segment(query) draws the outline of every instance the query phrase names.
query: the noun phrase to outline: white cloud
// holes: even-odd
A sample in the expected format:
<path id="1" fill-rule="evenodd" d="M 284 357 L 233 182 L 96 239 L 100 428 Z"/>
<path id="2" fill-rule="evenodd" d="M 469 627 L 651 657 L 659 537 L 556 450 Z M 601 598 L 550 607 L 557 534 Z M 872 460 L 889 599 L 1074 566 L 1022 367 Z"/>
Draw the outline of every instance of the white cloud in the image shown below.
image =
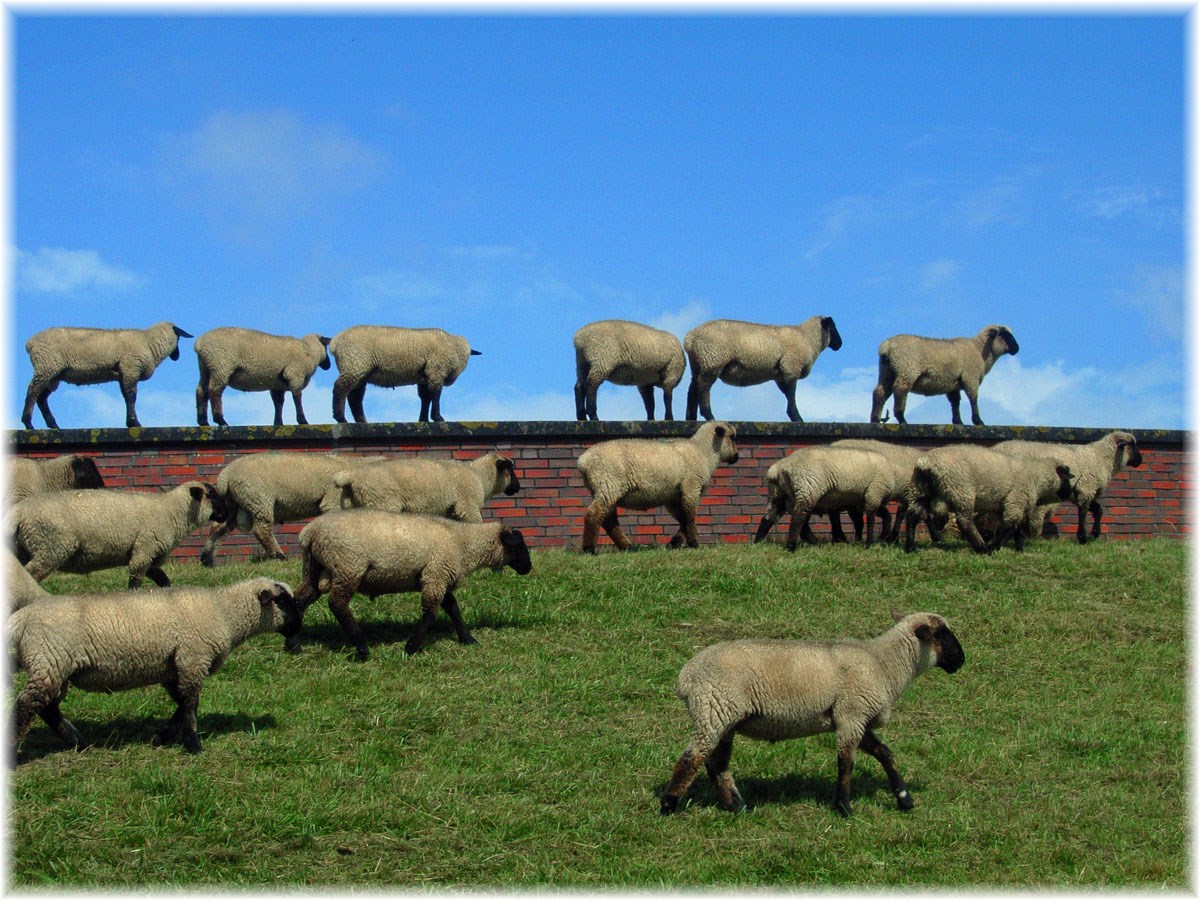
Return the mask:
<path id="1" fill-rule="evenodd" d="M 1089 215 L 1111 221 L 1128 218 L 1158 226 L 1176 225 L 1182 220 L 1178 205 L 1170 202 L 1162 190 L 1138 185 L 1117 185 L 1098 188 L 1081 199 L 1082 209 Z"/>
<path id="2" fill-rule="evenodd" d="M 1131 288 L 1118 291 L 1118 296 L 1142 313 L 1152 334 L 1173 341 L 1179 341 L 1182 335 L 1185 294 L 1183 273 L 1180 267 L 1175 265 L 1139 267 L 1135 275 L 1136 282 Z"/>
<path id="3" fill-rule="evenodd" d="M 921 292 L 928 293 L 943 289 L 953 282 L 962 268 L 962 264 L 956 260 L 944 259 L 938 259 L 925 264 L 921 269 L 920 273 L 919 288 Z"/>
<path id="4" fill-rule="evenodd" d="M 713 316 L 708 304 L 698 301 L 691 301 L 679 310 L 665 312 L 647 322 L 650 326 L 670 332 L 682 341 L 687 332 Z"/>
<path id="5" fill-rule="evenodd" d="M 817 235 L 803 252 L 804 258 L 810 260 L 817 258 L 836 244 L 843 236 L 851 228 L 876 219 L 880 216 L 880 201 L 876 198 L 865 195 L 854 195 L 837 198 L 829 205 Z"/>
<path id="6" fill-rule="evenodd" d="M 145 282 L 142 277 L 124 268 L 105 262 L 97 251 L 41 247 L 35 253 L 17 250 L 17 281 L 19 290 L 33 293 L 66 295 L 83 290 L 123 291 L 137 288 Z"/>

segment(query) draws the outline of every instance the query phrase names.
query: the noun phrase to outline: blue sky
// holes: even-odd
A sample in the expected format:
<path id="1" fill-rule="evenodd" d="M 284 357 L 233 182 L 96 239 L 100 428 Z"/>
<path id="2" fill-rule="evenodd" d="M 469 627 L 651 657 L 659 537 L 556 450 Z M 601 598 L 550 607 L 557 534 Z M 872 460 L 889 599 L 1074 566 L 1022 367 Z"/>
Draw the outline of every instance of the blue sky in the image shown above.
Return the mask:
<path id="1" fill-rule="evenodd" d="M 444 327 L 483 351 L 442 398 L 447 420 L 573 419 L 573 331 L 596 318 L 631 318 L 682 334 L 709 317 L 792 324 L 817 314 L 834 316 L 845 346 L 822 354 L 797 396 L 805 421 L 867 421 L 880 341 L 894 333 L 965 336 L 992 322 L 1010 326 L 1022 350 L 997 362 L 980 395 L 988 424 L 1186 428 L 1185 227 L 1185 15 L 818 15 L 801 10 L 767 15 L 253 15 L 11 14 L 14 287 L 7 427 L 16 427 L 31 370 L 23 342 L 46 326 L 144 327 L 166 318 L 195 335 L 226 324 L 296 335 L 366 323 Z M 166 361 L 139 392 L 143 425 L 195 424 L 196 354 L 184 339 L 180 362 Z M 49 401 L 62 427 L 122 426 L 124 410 L 116 384 L 60 387 Z M 784 397 L 770 385 L 713 390 L 714 413 L 733 420 L 784 420 Z M 374 422 L 417 418 L 416 389 L 367 389 L 366 414 Z M 270 422 L 268 396 L 226 392 L 226 416 L 233 425 Z M 643 418 L 635 389 L 606 387 L 599 398 L 601 418 Z M 310 422 L 330 422 L 333 372 L 318 372 L 304 396 Z M 912 397 L 909 422 L 949 422 L 946 399 Z"/>

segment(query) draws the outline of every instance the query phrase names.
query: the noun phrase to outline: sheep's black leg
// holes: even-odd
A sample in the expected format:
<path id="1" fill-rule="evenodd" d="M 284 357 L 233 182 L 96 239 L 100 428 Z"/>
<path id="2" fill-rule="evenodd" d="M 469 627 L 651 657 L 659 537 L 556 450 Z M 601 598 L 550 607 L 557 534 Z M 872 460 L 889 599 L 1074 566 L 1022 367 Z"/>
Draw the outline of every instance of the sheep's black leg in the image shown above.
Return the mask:
<path id="1" fill-rule="evenodd" d="M 828 512 L 829 523 L 831 535 L 831 541 L 834 543 L 847 543 L 848 541 L 842 526 L 840 509 L 835 509 Z M 861 531 L 861 527 L 855 530 Z M 853 519 L 853 511 L 851 515 Z"/>
<path id="2" fill-rule="evenodd" d="M 758 543 L 765 539 L 765 538 L 781 514 L 785 511 L 786 507 L 781 498 L 773 502 L 769 502 L 768 507 L 761 520 L 753 539 L 753 543 Z"/>
<path id="3" fill-rule="evenodd" d="M 961 391 L 956 389 L 947 393 L 947 397 L 950 404 L 952 415 L 952 424 L 963 425 L 961 417 L 960 407 L 961 403 Z"/>
<path id="4" fill-rule="evenodd" d="M 122 379 L 120 383 L 121 390 L 126 407 L 126 427 L 140 427 L 140 423 L 137 418 L 136 413 L 137 385 L 137 379 L 132 380 Z"/>
<path id="5" fill-rule="evenodd" d="M 881 374 L 880 380 L 872 391 L 872 407 L 869 421 L 873 423 L 881 422 L 883 416 L 883 407 L 892 392 L 892 385 L 894 378 Z"/>
<path id="6" fill-rule="evenodd" d="M 442 601 L 442 606 L 451 620 L 456 632 L 459 642 L 465 645 L 475 644 L 477 641 L 468 630 L 462 617 L 459 605 L 453 593 L 448 591 Z"/>
<path id="7" fill-rule="evenodd" d="M 584 418 L 593 421 L 598 421 L 598 410 L 597 403 L 598 391 L 603 379 L 599 380 L 589 377 L 585 384 L 584 393 L 584 409 L 585 413 Z"/>
<path id="8" fill-rule="evenodd" d="M 345 408 L 348 395 L 353 389 L 354 381 L 348 374 L 340 374 L 335 380 L 332 393 L 332 414 L 337 423 L 346 423 Z"/>
<path id="9" fill-rule="evenodd" d="M 699 544 L 695 523 L 695 507 L 684 500 L 677 503 L 666 504 L 666 509 L 680 524 L 680 530 L 670 539 L 669 548 L 679 548 L 685 544 L 691 548 L 697 548 Z"/>
<path id="10" fill-rule="evenodd" d="M 419 651 L 427 633 L 434 623 L 446 596 L 450 596 L 448 591 L 446 595 L 440 595 L 435 592 L 427 590 L 422 593 L 422 614 L 405 646 L 405 654 L 412 655 Z"/>
<path id="11" fill-rule="evenodd" d="M 353 417 L 356 423 L 363 423 L 367 422 L 364 410 L 364 402 L 367 383 L 365 379 L 361 384 L 359 384 L 349 391 L 347 397 Z M 344 417 L 338 421 L 345 422 Z"/>
<path id="12" fill-rule="evenodd" d="M 344 582 L 336 582 L 332 585 L 328 603 L 330 610 L 342 628 L 350 643 L 355 646 L 359 660 L 364 661 L 369 657 L 369 651 L 361 627 L 354 616 L 349 607 L 349 602 L 354 592 L 355 585 Z"/>
<path id="13" fill-rule="evenodd" d="M 440 398 L 442 391 L 442 387 L 440 386 L 431 386 L 427 388 L 429 399 L 429 421 L 440 422 L 445 421 L 440 411 Z"/>
<path id="14" fill-rule="evenodd" d="M 223 393 L 226 386 L 219 384 L 212 387 L 209 392 L 209 397 L 212 409 L 213 422 L 217 425 L 223 427 L 228 427 L 228 424 L 223 415 Z"/>
<path id="15" fill-rule="evenodd" d="M 907 398 L 910 389 L 906 386 L 899 386 L 893 385 L 893 414 L 898 424 L 906 424 L 906 420 L 904 416 L 906 408 Z"/>
<path id="16" fill-rule="evenodd" d="M 209 422 L 208 415 L 209 394 L 208 387 L 209 374 L 201 361 L 200 380 L 195 393 L 196 400 L 197 420 L 198 425 L 202 427 L 208 426 Z"/>
<path id="17" fill-rule="evenodd" d="M 82 739 L 75 727 L 61 712 L 60 705 L 66 693 L 65 685 L 57 698 L 53 699 L 51 703 L 39 711 L 39 715 L 48 726 L 70 747 L 77 749 L 81 748 L 83 744 Z"/>
<path id="18" fill-rule="evenodd" d="M 803 532 L 807 528 L 811 510 L 805 507 L 797 507 L 792 510 L 786 542 L 786 549 L 792 552 L 796 549 Z M 816 543 L 810 529 L 804 539 L 808 543 Z"/>
<path id="19" fill-rule="evenodd" d="M 417 391 L 420 402 L 419 422 L 429 422 L 429 413 L 431 402 L 431 398 L 429 390 L 427 386 L 422 384 L 417 384 Z"/>
<path id="20" fill-rule="evenodd" d="M 746 805 L 737 788 L 729 768 L 734 732 L 730 730 L 717 745 L 705 761 L 706 770 L 718 794 L 722 809 L 736 813 L 742 811 Z"/>
<path id="21" fill-rule="evenodd" d="M 839 742 L 838 751 L 838 777 L 835 806 L 836 810 L 844 816 L 849 816 L 851 812 L 850 798 L 851 778 L 853 769 L 856 744 L 852 742 L 848 743 Z"/>
<path id="22" fill-rule="evenodd" d="M 654 397 L 652 385 L 639 385 L 637 389 L 642 399 L 646 412 L 648 421 L 654 421 Z"/>
<path id="23" fill-rule="evenodd" d="M 309 424 L 304 413 L 302 405 L 302 388 L 291 391 L 298 425 L 305 425 Z"/>
<path id="24" fill-rule="evenodd" d="M 896 798 L 899 808 L 906 811 L 913 809 L 913 801 L 906 784 L 896 767 L 890 750 L 872 731 L 867 730 L 859 744 L 860 748 L 878 760 L 887 775 L 891 789 Z"/>
<path id="25" fill-rule="evenodd" d="M 716 379 L 699 378 L 693 380 L 697 390 L 697 397 L 699 412 L 706 420 L 711 421 L 715 418 L 711 408 L 711 389 Z"/>
<path id="26" fill-rule="evenodd" d="M 795 422 L 803 422 L 798 410 L 795 399 L 796 383 L 795 379 L 787 381 L 776 381 L 777 385 L 787 400 L 786 413 L 790 421 Z"/>
<path id="27" fill-rule="evenodd" d="M 666 815 L 673 813 L 703 765 L 708 754 L 694 743 L 684 751 L 676 764 L 670 780 L 661 798 L 660 813 Z"/>
<path id="28" fill-rule="evenodd" d="M 696 376 L 694 374 L 687 389 L 685 419 L 689 421 L 695 421 L 697 418 L 698 404 L 698 388 Z"/>
<path id="29" fill-rule="evenodd" d="M 672 401 L 673 397 L 673 388 L 663 387 L 663 394 L 664 410 L 663 421 L 673 421 Z"/>
<path id="30" fill-rule="evenodd" d="M 1101 536 L 1101 523 L 1103 511 L 1101 504 L 1097 500 L 1093 500 L 1089 505 L 1088 510 L 1093 514 L 1093 522 L 1090 537 L 1095 540 Z M 1085 531 L 1084 527 L 1086 515 L 1081 515 L 1079 527 L 1077 531 L 1077 538 L 1080 543 L 1086 543 Z"/>
<path id="31" fill-rule="evenodd" d="M 956 519 L 959 531 L 975 551 L 979 553 L 990 553 L 994 550 L 988 546 L 980 534 L 978 529 L 969 515 L 957 514 Z"/>
<path id="32" fill-rule="evenodd" d="M 146 572 L 146 576 L 150 578 L 158 587 L 166 587 L 170 586 L 170 580 L 161 567 L 157 565 L 152 565 Z"/>
<path id="33" fill-rule="evenodd" d="M 270 390 L 269 392 L 274 409 L 274 419 L 273 423 L 275 427 L 279 427 L 283 425 L 283 414 L 284 392 L 281 390 Z"/>
<path id="34" fill-rule="evenodd" d="M 574 387 L 574 394 L 576 414 L 577 421 L 585 421 L 587 417 L 585 387 L 585 381 L 588 370 L 580 365 L 577 369 L 577 380 Z"/>
<path id="35" fill-rule="evenodd" d="M 978 398 L 977 389 L 973 390 L 967 387 L 966 392 L 971 407 L 972 415 L 972 423 L 976 426 L 982 426 L 984 423 L 980 415 L 978 407 Z"/>

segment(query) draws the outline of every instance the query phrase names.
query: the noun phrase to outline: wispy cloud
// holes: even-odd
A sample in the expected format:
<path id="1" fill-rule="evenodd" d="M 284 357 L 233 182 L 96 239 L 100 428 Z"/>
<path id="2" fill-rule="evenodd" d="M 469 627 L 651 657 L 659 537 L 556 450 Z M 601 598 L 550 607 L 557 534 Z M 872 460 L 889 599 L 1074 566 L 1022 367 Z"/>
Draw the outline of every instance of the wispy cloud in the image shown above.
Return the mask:
<path id="1" fill-rule="evenodd" d="M 1157 226 L 1176 225 L 1182 222 L 1179 206 L 1173 202 L 1158 188 L 1139 185 L 1111 185 L 1098 188 L 1081 198 L 1080 203 L 1085 213 L 1094 217 L 1110 221 L 1128 218 Z"/>
<path id="2" fill-rule="evenodd" d="M 708 304 L 698 301 L 691 301 L 679 310 L 665 312 L 650 320 L 646 324 L 672 333 L 682 341 L 688 331 L 710 318 L 712 314 Z"/>
<path id="3" fill-rule="evenodd" d="M 42 247 L 35 252 L 17 251 L 17 284 L 19 290 L 32 293 L 66 295 L 88 290 L 97 290 L 107 292 L 130 290 L 141 286 L 146 281 L 143 277 L 119 266 L 105 262 L 97 251 Z"/>
<path id="4" fill-rule="evenodd" d="M 922 293 L 934 292 L 944 288 L 953 282 L 963 267 L 959 261 L 947 259 L 937 259 L 926 264 L 921 268 L 918 287 Z"/>
<path id="5" fill-rule="evenodd" d="M 814 237 L 803 251 L 803 257 L 807 260 L 813 260 L 825 253 L 845 236 L 848 231 L 860 225 L 878 220 L 881 214 L 881 200 L 867 195 L 854 195 L 837 198 L 828 207 Z"/>
<path id="6" fill-rule="evenodd" d="M 1185 296 L 1183 272 L 1180 266 L 1167 265 L 1163 266 L 1141 266 L 1135 274 L 1136 281 L 1132 287 L 1118 291 L 1118 297 L 1142 313 L 1152 336 L 1177 342 L 1182 339 Z"/>

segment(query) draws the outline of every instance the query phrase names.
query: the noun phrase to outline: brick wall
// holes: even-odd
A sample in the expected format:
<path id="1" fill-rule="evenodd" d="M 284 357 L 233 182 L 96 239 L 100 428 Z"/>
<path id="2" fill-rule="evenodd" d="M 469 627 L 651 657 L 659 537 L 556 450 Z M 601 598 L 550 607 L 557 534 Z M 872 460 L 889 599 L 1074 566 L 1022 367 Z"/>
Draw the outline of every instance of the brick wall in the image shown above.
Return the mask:
<path id="1" fill-rule="evenodd" d="M 94 457 L 109 487 L 129 489 L 161 489 L 190 479 L 215 480 L 222 466 L 239 455 L 261 451 L 328 452 L 349 455 L 435 456 L 469 459 L 494 448 L 512 457 L 523 489 L 516 497 L 495 497 L 485 509 L 485 517 L 520 527 L 533 546 L 579 546 L 584 510 L 590 498 L 574 462 L 585 447 L 617 436 L 680 437 L 690 434 L 695 424 L 676 422 L 509 422 L 505 423 L 404 423 L 268 427 L 111 429 L 10 432 L 10 451 L 33 458 L 77 452 Z M 741 457 L 736 465 L 718 470 L 703 501 L 697 524 L 702 541 L 748 542 L 765 508 L 765 474 L 768 466 L 796 448 L 851 437 L 868 437 L 907 443 L 924 448 L 968 440 L 987 443 L 1014 438 L 1071 442 L 1093 441 L 1106 432 L 1092 429 L 913 426 L 810 423 L 736 423 Z M 1107 490 L 1103 531 L 1115 539 L 1191 535 L 1193 523 L 1188 504 L 1191 488 L 1186 458 L 1185 433 L 1177 431 L 1135 431 L 1145 460 L 1142 467 L 1120 474 Z M 622 523 L 634 540 L 663 542 L 678 526 L 664 511 L 622 513 Z M 236 531 L 229 536 L 218 558 L 245 557 L 258 551 L 256 540 Z M 276 526 L 284 552 L 294 552 L 301 523 Z M 176 558 L 196 558 L 204 538 L 197 532 L 177 551 Z M 1074 536 L 1075 508 L 1067 505 L 1056 519 Z M 824 520 L 812 523 L 819 536 L 829 534 Z M 776 527 L 771 539 L 782 540 L 787 521 Z"/>

